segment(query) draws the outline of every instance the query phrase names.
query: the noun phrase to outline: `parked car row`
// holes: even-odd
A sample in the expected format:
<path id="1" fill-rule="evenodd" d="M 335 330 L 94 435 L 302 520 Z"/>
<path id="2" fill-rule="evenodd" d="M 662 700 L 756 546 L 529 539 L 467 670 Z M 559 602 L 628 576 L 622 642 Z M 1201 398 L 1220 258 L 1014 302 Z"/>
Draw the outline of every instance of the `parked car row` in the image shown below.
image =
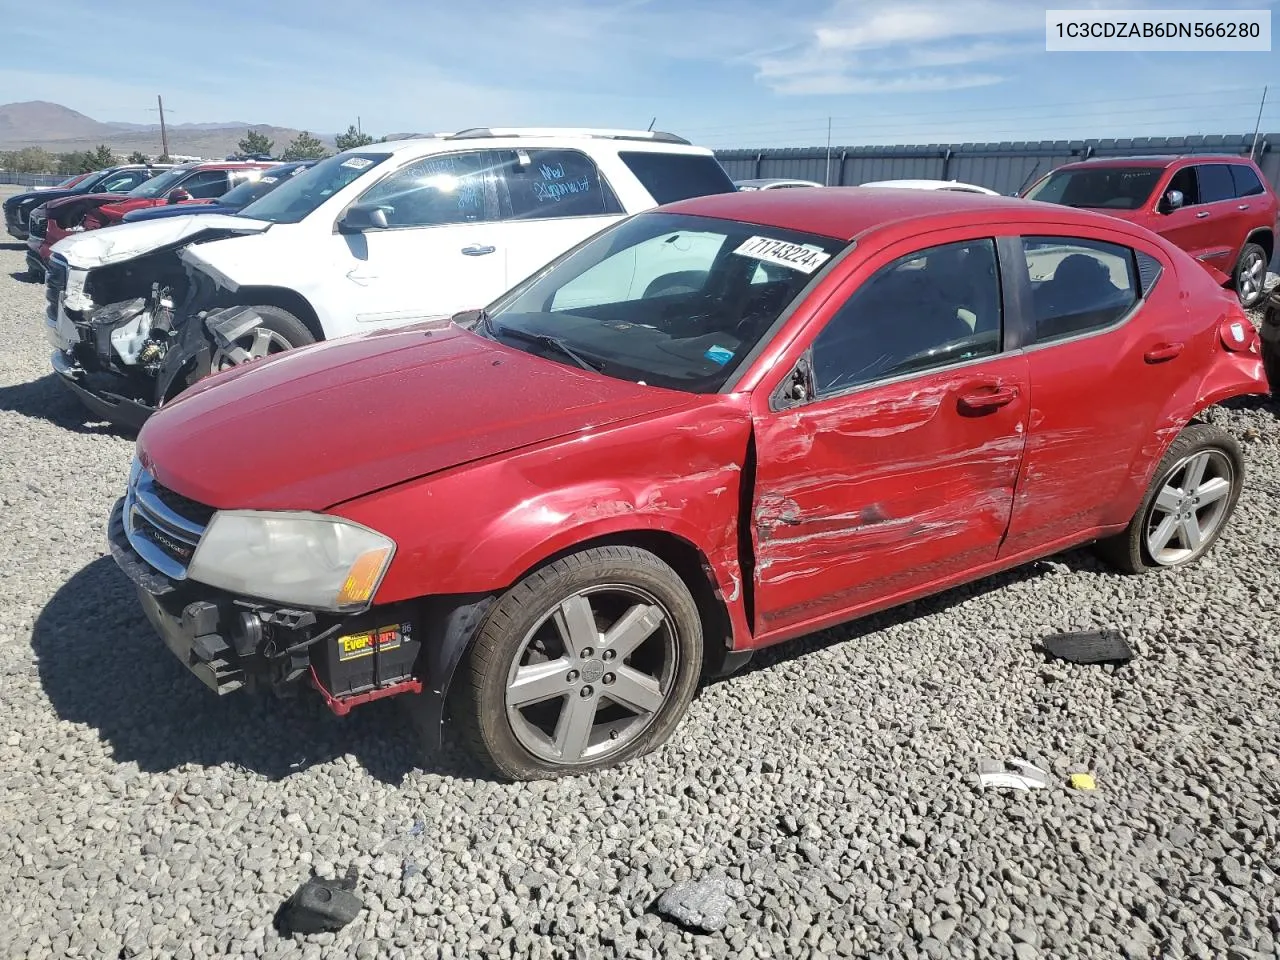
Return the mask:
<path id="1" fill-rule="evenodd" d="M 665 133 L 483 130 L 347 150 L 286 178 L 235 213 L 193 212 L 86 230 L 57 242 L 49 261 L 46 323 L 56 371 L 93 411 L 140 430 L 126 489 L 108 521 L 108 543 L 154 628 L 185 666 L 217 694 L 308 685 L 338 715 L 372 699 L 405 696 L 429 742 L 438 738 L 446 711 L 478 758 L 509 779 L 560 776 L 608 766 L 646 753 L 672 736 L 702 676 L 737 670 L 757 649 L 1089 542 L 1122 571 L 1176 568 L 1201 558 L 1223 532 L 1243 485 L 1243 457 L 1233 438 L 1197 418 L 1212 403 L 1268 390 L 1259 338 L 1236 297 L 1180 247 L 1140 225 L 1098 213 L 945 186 L 738 190 L 710 151 Z"/>
<path id="2" fill-rule="evenodd" d="M 24 242 L 29 238 L 28 222 L 33 210 L 55 201 L 69 197 L 87 195 L 98 192 L 107 193 L 124 193 L 170 167 L 162 164 L 127 164 L 73 177 L 53 188 L 38 188 L 5 198 L 3 207 L 6 229 L 10 236 Z"/>

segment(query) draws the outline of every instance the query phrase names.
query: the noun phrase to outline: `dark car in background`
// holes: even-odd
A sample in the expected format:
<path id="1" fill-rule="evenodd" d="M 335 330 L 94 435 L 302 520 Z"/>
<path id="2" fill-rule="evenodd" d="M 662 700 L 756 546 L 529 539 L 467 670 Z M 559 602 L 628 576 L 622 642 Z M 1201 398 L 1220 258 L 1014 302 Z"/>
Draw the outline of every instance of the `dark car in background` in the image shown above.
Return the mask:
<path id="1" fill-rule="evenodd" d="M 1260 305 L 1265 292 L 1267 268 L 1274 253 L 1280 202 L 1258 166 L 1246 157 L 1225 155 L 1097 158 L 1059 166 L 1022 193 L 1024 198 L 1095 210 L 1141 225 L 1175 243 L 1207 267 L 1224 285 L 1231 284 L 1245 309 Z"/>
<path id="2" fill-rule="evenodd" d="M 33 210 L 55 200 L 98 192 L 113 193 L 125 193 L 169 168 L 171 164 L 126 164 L 73 177 L 50 189 L 33 190 L 7 197 L 3 205 L 6 229 L 10 236 L 18 240 L 28 240 L 28 221 Z"/>
<path id="3" fill-rule="evenodd" d="M 277 187 L 313 166 L 318 161 L 306 160 L 282 164 L 265 170 L 261 177 L 243 182 L 218 199 L 191 201 L 186 203 L 136 209 L 125 214 L 121 221 L 126 223 L 200 214 L 221 214 L 234 215 L 249 204 L 269 193 Z"/>
<path id="4" fill-rule="evenodd" d="M 27 262 L 30 273 L 41 275 L 45 270 L 52 246 L 68 235 L 120 223 L 124 215 L 133 210 L 159 206 L 188 204 L 194 201 L 218 199 L 232 189 L 261 175 L 271 164 L 259 162 L 235 162 L 218 161 L 192 163 L 173 167 L 149 179 L 123 194 L 98 191 L 54 201 L 43 206 L 44 218 L 34 217 L 29 225 Z"/>

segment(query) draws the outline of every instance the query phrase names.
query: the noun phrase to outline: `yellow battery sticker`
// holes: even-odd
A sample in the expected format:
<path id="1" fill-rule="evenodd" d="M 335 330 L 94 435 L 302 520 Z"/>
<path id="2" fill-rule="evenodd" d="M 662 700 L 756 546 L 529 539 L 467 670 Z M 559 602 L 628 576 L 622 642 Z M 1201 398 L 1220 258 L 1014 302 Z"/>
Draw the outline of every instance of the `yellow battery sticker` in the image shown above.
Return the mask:
<path id="1" fill-rule="evenodd" d="M 371 631 L 339 637 L 336 642 L 339 662 L 344 662 L 371 655 L 375 649 L 384 652 L 399 648 L 401 641 L 401 630 L 399 624 L 379 628 L 375 631 Z"/>

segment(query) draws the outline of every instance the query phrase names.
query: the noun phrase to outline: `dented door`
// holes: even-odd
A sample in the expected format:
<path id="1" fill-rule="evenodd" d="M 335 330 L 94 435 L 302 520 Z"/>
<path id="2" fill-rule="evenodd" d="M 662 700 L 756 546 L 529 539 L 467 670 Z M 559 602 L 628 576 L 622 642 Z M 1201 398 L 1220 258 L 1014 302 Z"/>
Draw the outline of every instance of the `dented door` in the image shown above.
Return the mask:
<path id="1" fill-rule="evenodd" d="M 1028 413 L 1027 360 L 1019 351 L 756 417 L 757 471 L 751 521 L 754 556 L 756 630 L 763 635 L 850 616 L 994 560 L 1010 520 Z"/>

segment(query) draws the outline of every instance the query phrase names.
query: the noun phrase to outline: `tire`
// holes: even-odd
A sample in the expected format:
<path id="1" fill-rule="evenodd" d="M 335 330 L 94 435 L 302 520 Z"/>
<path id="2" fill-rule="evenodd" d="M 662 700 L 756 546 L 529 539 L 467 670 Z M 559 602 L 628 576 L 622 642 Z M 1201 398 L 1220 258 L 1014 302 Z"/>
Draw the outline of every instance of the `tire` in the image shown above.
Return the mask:
<path id="1" fill-rule="evenodd" d="M 1244 464 L 1240 446 L 1230 435 L 1213 425 L 1194 423 L 1184 429 L 1171 445 L 1154 472 L 1152 481 L 1137 512 L 1124 532 L 1097 543 L 1097 550 L 1104 559 L 1123 572 L 1137 574 L 1153 569 L 1183 566 L 1202 557 L 1216 542 L 1233 513 L 1243 486 Z M 1178 514 L 1169 512 L 1157 500 L 1166 487 L 1180 492 L 1187 480 L 1186 468 L 1202 458 L 1204 462 L 1200 484 L 1201 497 L 1192 504 L 1175 500 L 1174 505 L 1188 508 L 1202 537 L 1193 548 L 1183 532 L 1188 526 L 1175 520 Z M 1152 541 L 1167 521 L 1173 534 L 1159 552 L 1153 551 Z"/>
<path id="2" fill-rule="evenodd" d="M 1264 295 L 1268 262 L 1268 258 L 1264 249 L 1255 243 L 1246 243 L 1243 247 L 1232 274 L 1233 285 L 1240 303 L 1246 309 L 1252 309 L 1260 303 Z"/>
<path id="3" fill-rule="evenodd" d="M 551 779 L 616 765 L 649 753 L 669 738 L 692 700 L 701 672 L 703 649 L 702 627 L 694 597 L 676 572 L 653 553 L 629 546 L 605 546 L 574 553 L 531 573 L 501 596 L 489 613 L 461 666 L 449 693 L 452 718 L 471 753 L 497 775 L 510 780 Z M 624 618 L 634 624 L 634 632 L 621 631 L 610 647 L 609 634 Z M 612 698 L 623 693 L 646 703 L 644 712 Z M 573 623 L 582 625 L 574 639 Z M 629 640 L 644 636 L 634 647 Z"/>
<path id="4" fill-rule="evenodd" d="M 254 305 L 249 308 L 257 312 L 263 318 L 260 326 L 235 342 L 249 356 L 238 358 L 233 354 L 225 353 L 215 346 L 212 353 L 211 372 L 215 372 L 291 349 L 316 342 L 316 337 L 302 320 L 292 313 L 282 308 L 270 305 Z"/>

